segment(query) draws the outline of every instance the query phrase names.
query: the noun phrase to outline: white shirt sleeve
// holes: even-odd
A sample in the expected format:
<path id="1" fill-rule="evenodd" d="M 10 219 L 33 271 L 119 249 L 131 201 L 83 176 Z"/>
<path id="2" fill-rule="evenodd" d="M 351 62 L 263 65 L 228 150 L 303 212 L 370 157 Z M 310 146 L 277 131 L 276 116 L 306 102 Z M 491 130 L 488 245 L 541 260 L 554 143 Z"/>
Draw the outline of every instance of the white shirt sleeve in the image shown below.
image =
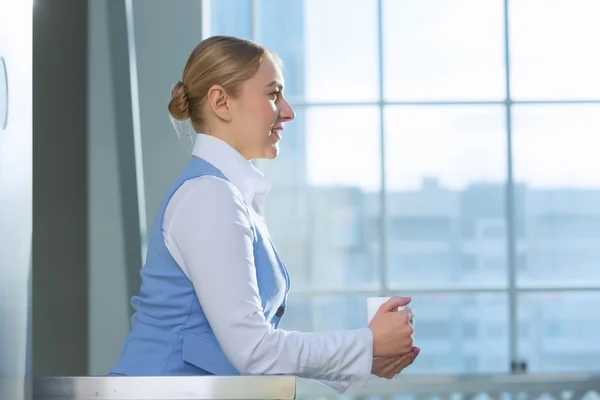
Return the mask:
<path id="1" fill-rule="evenodd" d="M 338 394 L 342 394 L 346 392 L 352 384 L 348 381 L 335 381 L 317 380 L 313 380 L 335 390 Z M 364 380 L 362 380 L 362 387 L 365 387 L 367 382 Z"/>
<path id="2" fill-rule="evenodd" d="M 266 320 L 262 309 L 255 270 L 253 250 L 253 236 L 248 211 L 240 193 L 230 182 L 211 176 L 204 176 L 186 182 L 177 191 L 169 202 L 163 223 L 163 231 L 166 245 L 175 260 L 192 282 L 204 312 L 226 356 L 242 375 L 295 375 L 299 377 L 335 381 L 357 381 L 364 382 L 371 376 L 373 337 L 369 328 L 323 333 L 304 333 L 273 328 Z M 336 389 L 344 391 L 348 386 L 347 382 Z"/>

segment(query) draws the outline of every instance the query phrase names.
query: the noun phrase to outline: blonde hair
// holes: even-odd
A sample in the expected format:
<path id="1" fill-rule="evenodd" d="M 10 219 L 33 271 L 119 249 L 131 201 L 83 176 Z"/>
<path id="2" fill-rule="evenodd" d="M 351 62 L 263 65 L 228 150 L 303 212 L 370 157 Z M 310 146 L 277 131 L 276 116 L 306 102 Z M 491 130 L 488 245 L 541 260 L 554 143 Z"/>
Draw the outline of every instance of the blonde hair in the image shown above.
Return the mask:
<path id="1" fill-rule="evenodd" d="M 191 54 L 184 69 L 182 80 L 177 83 L 172 90 L 170 102 L 167 109 L 175 120 L 183 121 L 189 118 L 193 127 L 196 132 L 202 132 L 205 119 L 203 112 L 203 105 L 209 89 L 214 85 L 221 85 L 228 94 L 234 97 L 238 97 L 240 84 L 254 76 L 258 70 L 261 62 L 270 57 L 281 66 L 281 61 L 275 53 L 264 46 L 249 40 L 230 36 L 214 36 L 201 41 Z"/>

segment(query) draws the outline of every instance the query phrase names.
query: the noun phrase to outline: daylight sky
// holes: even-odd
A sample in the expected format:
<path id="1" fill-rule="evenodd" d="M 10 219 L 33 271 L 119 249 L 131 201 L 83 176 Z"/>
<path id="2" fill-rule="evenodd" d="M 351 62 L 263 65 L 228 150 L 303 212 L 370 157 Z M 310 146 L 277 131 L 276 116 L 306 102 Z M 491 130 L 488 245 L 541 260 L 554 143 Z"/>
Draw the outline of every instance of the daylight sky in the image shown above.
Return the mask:
<path id="1" fill-rule="evenodd" d="M 502 0 L 385 0 L 384 8 L 384 98 L 390 101 L 463 100 L 503 100 L 505 91 Z M 437 176 L 445 186 L 460 188 L 475 180 L 502 181 L 506 176 L 505 108 L 501 105 L 469 106 L 392 106 L 386 109 L 384 120 L 387 162 L 387 185 L 389 189 L 419 188 L 423 176 Z M 594 0 L 513 0 L 510 14 L 512 97 L 516 100 L 600 100 L 600 30 L 600 1 Z M 310 102 L 378 101 L 378 89 L 376 1 L 372 0 L 305 0 L 306 99 Z M 580 105 L 520 105 L 513 108 L 514 177 L 538 187 L 559 186 L 600 187 L 600 107 L 599 103 Z M 353 184 L 369 189 L 379 188 L 379 114 L 376 106 L 313 108 L 305 113 L 309 180 L 316 184 Z"/>

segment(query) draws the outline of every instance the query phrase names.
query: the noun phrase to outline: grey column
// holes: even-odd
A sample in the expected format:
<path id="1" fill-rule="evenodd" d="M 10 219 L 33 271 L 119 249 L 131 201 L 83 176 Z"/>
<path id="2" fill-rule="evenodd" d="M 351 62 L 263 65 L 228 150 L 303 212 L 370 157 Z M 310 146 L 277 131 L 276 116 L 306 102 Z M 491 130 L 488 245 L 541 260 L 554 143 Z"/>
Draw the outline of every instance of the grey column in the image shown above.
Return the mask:
<path id="1" fill-rule="evenodd" d="M 87 180 L 87 40 L 88 34 L 87 1 L 75 0 L 54 0 L 50 1 L 36 1 L 34 10 L 33 33 L 33 225 L 32 302 L 33 307 L 32 364 L 34 376 L 55 375 L 86 375 L 88 365 L 88 297 Z"/>
<path id="2" fill-rule="evenodd" d="M 139 124 L 135 124 L 139 116 L 137 109 L 137 90 L 135 54 L 135 39 L 132 34 L 132 21 L 130 7 L 128 16 L 127 0 L 106 1 L 112 81 L 112 102 L 115 121 L 116 143 L 120 192 L 122 223 L 128 297 L 138 294 L 141 281 L 139 273 L 142 263 L 142 237 L 141 226 L 140 209 L 144 210 L 143 185 L 143 174 L 138 164 L 141 160 L 141 149 L 136 147 L 136 138 L 139 143 Z"/>
<path id="3" fill-rule="evenodd" d="M 191 145 L 189 138 L 179 139 L 175 130 L 170 121 L 167 107 L 170 100 L 170 93 L 173 86 L 180 79 L 186 62 L 191 52 L 202 39 L 202 6 L 199 0 L 164 1 L 160 0 L 133 0 L 133 10 L 139 93 L 139 104 L 144 162 L 146 216 L 148 229 L 151 229 L 155 215 L 169 187 L 184 168 L 190 157 Z"/>

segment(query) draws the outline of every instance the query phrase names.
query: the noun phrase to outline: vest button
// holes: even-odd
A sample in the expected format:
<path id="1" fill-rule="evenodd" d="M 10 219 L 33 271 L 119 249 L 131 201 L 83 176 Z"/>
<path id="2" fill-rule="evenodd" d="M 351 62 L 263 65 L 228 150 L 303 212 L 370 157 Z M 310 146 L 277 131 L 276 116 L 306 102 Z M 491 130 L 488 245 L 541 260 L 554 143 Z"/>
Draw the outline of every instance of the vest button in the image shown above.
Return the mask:
<path id="1" fill-rule="evenodd" d="M 284 307 L 279 307 L 276 312 L 276 314 L 278 317 L 282 317 L 285 311 Z"/>

